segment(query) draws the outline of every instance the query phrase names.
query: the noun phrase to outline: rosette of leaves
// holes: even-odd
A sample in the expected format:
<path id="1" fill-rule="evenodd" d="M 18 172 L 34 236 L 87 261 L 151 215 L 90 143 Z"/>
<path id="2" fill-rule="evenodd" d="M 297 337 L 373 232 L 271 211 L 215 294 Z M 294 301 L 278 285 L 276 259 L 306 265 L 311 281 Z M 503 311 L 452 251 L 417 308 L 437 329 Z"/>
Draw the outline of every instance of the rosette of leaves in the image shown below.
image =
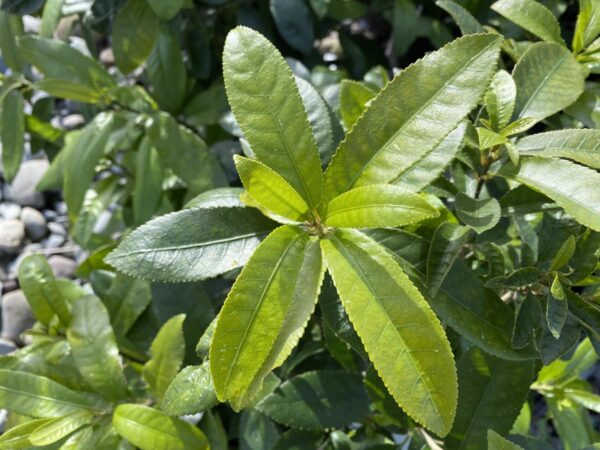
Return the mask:
<path id="1" fill-rule="evenodd" d="M 155 219 L 131 233 L 106 260 L 128 275 L 164 281 L 203 280 L 243 266 L 220 312 L 210 347 L 210 367 L 218 399 L 240 410 L 256 396 L 269 372 L 283 363 L 297 343 L 315 307 L 325 270 L 330 273 L 343 305 L 374 366 L 397 403 L 417 421 L 440 436 L 448 433 L 453 423 L 457 398 L 457 377 L 451 349 L 440 322 L 392 255 L 361 229 L 405 226 L 438 216 L 438 210 L 410 186 L 427 186 L 457 153 L 465 128 L 460 124 L 484 93 L 495 70 L 501 39 L 491 34 L 470 35 L 451 43 L 404 70 L 375 97 L 342 142 L 324 174 L 319 154 L 293 74 L 279 52 L 260 34 L 241 26 L 229 33 L 224 50 L 224 77 L 229 103 L 251 149 L 252 158 L 236 157 L 236 166 L 245 189 L 238 200 L 238 191 L 216 198 L 208 192 L 191 208 Z M 401 108 L 397 99 L 410 94 Z"/>

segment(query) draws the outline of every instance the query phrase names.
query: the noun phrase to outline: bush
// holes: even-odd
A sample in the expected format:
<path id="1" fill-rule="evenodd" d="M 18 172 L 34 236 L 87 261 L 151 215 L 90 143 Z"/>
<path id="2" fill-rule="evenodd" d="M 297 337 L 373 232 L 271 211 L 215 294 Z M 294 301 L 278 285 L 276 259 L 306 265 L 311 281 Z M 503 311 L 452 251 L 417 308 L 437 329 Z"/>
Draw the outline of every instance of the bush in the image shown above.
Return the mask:
<path id="1" fill-rule="evenodd" d="M 0 16 L 0 51 L 8 69 L 2 77 L 2 161 L 8 183 L 18 171 L 27 139 L 31 152 L 43 151 L 52 162 L 38 189 L 61 189 L 68 207 L 72 238 L 90 255 L 77 268 L 81 283 L 55 278 L 43 255 L 25 256 L 19 267 L 19 281 L 37 321 L 24 348 L 0 358 L 0 407 L 10 410 L 9 427 L 0 438 L 0 448 L 123 449 L 374 449 L 397 448 L 497 449 L 594 448 L 600 400 L 593 383 L 600 342 L 600 118 L 598 114 L 600 59 L 600 3 L 521 0 L 438 2 L 332 0 L 249 2 L 214 0 L 199 2 L 141 0 L 80 2 L 3 0 Z M 81 129 L 66 131 L 52 120 L 63 108 L 77 108 L 87 121 Z M 41 14 L 40 34 L 24 33 L 21 15 Z M 387 67 L 407 66 L 389 80 Z M 463 36 L 454 39 L 455 22 Z"/>

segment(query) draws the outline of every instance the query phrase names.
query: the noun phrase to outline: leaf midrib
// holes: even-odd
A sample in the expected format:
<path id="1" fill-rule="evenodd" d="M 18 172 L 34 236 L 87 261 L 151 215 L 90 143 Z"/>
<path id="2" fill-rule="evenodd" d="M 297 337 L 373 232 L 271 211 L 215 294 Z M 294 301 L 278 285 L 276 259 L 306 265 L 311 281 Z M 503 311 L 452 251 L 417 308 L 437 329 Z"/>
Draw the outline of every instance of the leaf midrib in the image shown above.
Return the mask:
<path id="1" fill-rule="evenodd" d="M 425 208 L 421 208 L 413 206 L 406 205 L 402 205 L 390 203 L 368 203 L 354 206 L 350 206 L 343 208 L 339 209 L 335 209 L 330 213 L 326 216 L 326 221 L 340 214 L 342 214 L 356 210 L 364 209 L 381 208 L 390 208 L 396 210 L 405 210 L 409 212 L 413 211 L 426 213 L 429 211 Z"/>
<path id="2" fill-rule="evenodd" d="M 14 389 L 6 386 L 0 386 L 0 391 L 4 390 L 5 391 L 18 395 L 28 397 L 34 399 L 48 401 L 52 403 L 56 403 L 72 407 L 78 410 L 88 410 L 89 405 L 74 403 L 70 401 L 53 398 L 38 394 L 33 393 L 26 391 Z"/>

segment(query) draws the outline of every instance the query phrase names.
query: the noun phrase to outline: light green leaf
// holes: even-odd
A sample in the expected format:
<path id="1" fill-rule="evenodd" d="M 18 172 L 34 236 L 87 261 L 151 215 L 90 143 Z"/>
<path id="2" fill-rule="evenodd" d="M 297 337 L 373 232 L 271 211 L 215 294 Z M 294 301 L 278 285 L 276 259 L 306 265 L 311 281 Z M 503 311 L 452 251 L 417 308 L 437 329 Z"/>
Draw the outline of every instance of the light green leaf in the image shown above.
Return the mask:
<path id="1" fill-rule="evenodd" d="M 476 131 L 478 136 L 479 148 L 481 150 L 486 150 L 493 147 L 508 143 L 507 137 L 490 130 L 486 128 L 481 127 L 477 127 Z"/>
<path id="2" fill-rule="evenodd" d="M 571 53 L 563 46 L 551 43 L 535 43 L 528 48 L 515 66 L 513 72 L 513 78 L 517 87 L 516 105 L 514 114 L 514 118 L 532 118 L 541 120 L 558 112 L 574 103 L 584 91 L 584 74 L 579 64 Z"/>
<path id="3" fill-rule="evenodd" d="M 35 429 L 30 436 L 29 440 L 33 444 L 39 446 L 44 446 L 52 444 L 62 439 L 85 425 L 90 424 L 94 417 L 89 411 L 77 411 L 53 420 Z"/>
<path id="4" fill-rule="evenodd" d="M 327 206 L 327 214 L 325 218 L 325 225 L 335 227 L 373 228 L 402 226 L 418 222 L 422 220 L 439 216 L 438 211 L 420 196 L 397 186 L 383 185 L 372 185 L 359 187 L 343 193 L 331 200 Z"/>
<path id="5" fill-rule="evenodd" d="M 24 100 L 23 96 L 19 90 L 13 90 L 4 95 L 1 107 L 2 117 L 2 121 L 0 125 L 2 157 L 2 163 L 4 171 L 4 175 L 9 184 L 13 180 L 17 173 L 23 156 L 25 143 L 25 135 Z"/>
<path id="6" fill-rule="evenodd" d="M 187 366 L 174 378 L 165 393 L 161 403 L 161 409 L 168 415 L 173 416 L 177 415 L 194 414 L 209 409 L 218 403 L 210 370 L 208 360 L 200 366 Z"/>
<path id="7" fill-rule="evenodd" d="M 493 77 L 490 87 L 485 96 L 485 104 L 492 127 L 496 131 L 501 130 L 508 125 L 513 114 L 515 106 L 517 91 L 515 83 L 511 75 L 504 70 L 500 70 Z"/>
<path id="8" fill-rule="evenodd" d="M 164 415 L 160 411 L 146 406 L 133 404 L 121 404 L 114 410 L 113 419 L 113 425 L 119 434 L 133 445 L 143 450 L 208 450 L 209 446 L 205 435 L 196 427 L 180 419 Z"/>
<path id="9" fill-rule="evenodd" d="M 157 16 L 165 20 L 169 20 L 176 16 L 179 11 L 180 11 L 184 4 L 184 0 L 172 0 L 168 1 L 160 0 L 147 0 L 148 3 Z"/>
<path id="10" fill-rule="evenodd" d="M 523 138 L 517 144 L 517 149 L 522 156 L 534 156 L 546 158 L 567 158 L 595 169 L 600 169 L 600 130 L 582 129 L 572 130 L 560 130 L 530 135 Z"/>
<path id="11" fill-rule="evenodd" d="M 427 279 L 426 283 L 428 287 L 430 295 L 435 296 L 456 260 L 470 237 L 470 229 L 449 222 L 445 222 L 436 229 L 433 235 L 427 260 Z"/>
<path id="12" fill-rule="evenodd" d="M 265 209 L 265 213 L 275 220 L 279 220 L 297 222 L 301 222 L 307 219 L 308 206 L 302 198 L 279 174 L 260 162 L 250 159 L 235 155 L 234 162 L 240 178 L 249 196 Z"/>
<path id="13" fill-rule="evenodd" d="M 548 271 L 555 271 L 560 269 L 564 267 L 569 261 L 574 254 L 577 244 L 575 236 L 570 235 L 562 244 L 558 251 L 552 260 L 549 267 Z"/>
<path id="14" fill-rule="evenodd" d="M 256 408 L 277 422 L 293 428 L 309 429 L 341 428 L 353 422 L 358 422 L 369 413 L 369 400 L 360 375 L 346 372 L 322 371 L 312 371 L 303 373 L 286 381 L 259 403 Z"/>
<path id="15" fill-rule="evenodd" d="M 18 414 L 34 417 L 59 417 L 74 412 L 91 409 L 91 407 L 83 396 L 45 377 L 19 371 L 0 369 L 0 407 Z"/>
<path id="16" fill-rule="evenodd" d="M 320 159 L 304 107 L 290 68 L 274 46 L 260 34 L 248 28 L 238 27 L 229 33 L 225 45 L 223 60 L 223 70 L 228 99 L 235 117 L 258 160 L 265 164 L 278 173 L 302 196 L 312 210 L 321 203 L 323 183 Z"/>
<path id="17" fill-rule="evenodd" d="M 393 257 L 383 247 L 357 230 L 337 230 L 327 234 L 321 242 L 327 267 L 332 277 L 346 311 L 370 358 L 389 391 L 399 405 L 417 421 L 437 434 L 444 436 L 449 432 L 455 415 L 457 392 L 456 374 L 451 350 L 440 323 L 419 292 L 409 280 Z"/>
<path id="18" fill-rule="evenodd" d="M 445 442 L 449 450 L 480 450 L 486 447 L 488 429 L 492 429 L 502 434 L 507 434 L 510 430 L 526 400 L 534 374 L 535 361 L 510 361 L 494 357 L 485 353 L 477 347 L 473 346 L 462 356 L 457 365 L 459 385 L 459 396 L 457 413 L 454 425 Z"/>
<path id="19" fill-rule="evenodd" d="M 518 169 L 512 169 L 505 166 L 498 174 L 520 182 L 535 190 L 540 192 L 552 199 L 580 223 L 596 231 L 600 231 L 600 190 L 593 188 L 600 185 L 600 175 L 595 171 L 564 160 L 552 159 L 530 158 L 522 158 Z"/>
<path id="20" fill-rule="evenodd" d="M 501 41 L 498 36 L 488 34 L 463 37 L 428 55 L 399 74 L 374 98 L 365 112 L 340 145 L 326 173 L 326 200 L 330 199 L 354 187 L 391 182 L 398 179 L 434 149 L 448 133 L 455 129 L 475 105 L 487 88 L 495 69 Z M 400 99 L 404 99 L 401 105 L 397 104 Z"/>
<path id="21" fill-rule="evenodd" d="M 93 59 L 65 43 L 58 40 L 40 38 L 30 35 L 19 38 L 18 43 L 19 48 L 25 58 L 42 72 L 46 77 L 64 80 L 73 83 L 78 83 L 97 90 L 107 89 L 116 87 L 116 83 L 107 71 L 97 60 Z"/>
<path id="22" fill-rule="evenodd" d="M 586 411 L 576 403 L 562 396 L 548 396 L 545 398 L 548 409 L 548 414 L 552 419 L 552 423 L 560 439 L 561 444 L 565 450 L 580 450 L 593 442 L 594 438 L 592 433 L 594 433 L 589 417 Z"/>
<path id="23" fill-rule="evenodd" d="M 448 12 L 452 17 L 460 29 L 463 35 L 479 33 L 484 33 L 485 31 L 484 27 L 472 16 L 470 12 L 461 5 L 451 0 L 436 0 L 436 5 Z"/>
<path id="24" fill-rule="evenodd" d="M 150 350 L 151 358 L 144 366 L 142 374 L 149 386 L 150 390 L 160 403 L 170 384 L 175 378 L 183 362 L 185 351 L 185 342 L 183 332 L 183 323 L 186 317 L 185 314 L 180 314 L 171 318 L 163 325 L 153 341 Z"/>
<path id="25" fill-rule="evenodd" d="M 128 0 L 125 4 L 118 12 L 114 21 L 112 32 L 112 40 L 115 62 L 118 68 L 126 75 L 144 63 L 150 54 L 154 46 L 160 30 L 159 19 L 148 4 L 146 0 Z"/>
<path id="26" fill-rule="evenodd" d="M 594 349 L 589 339 L 585 339 L 578 345 L 570 359 L 566 360 L 558 359 L 547 366 L 542 368 L 539 373 L 536 382 L 553 386 L 562 386 L 566 385 L 580 377 L 583 372 L 590 369 L 595 363 L 597 359 Z"/>
<path id="27" fill-rule="evenodd" d="M 191 208 L 195 207 L 200 208 L 227 207 L 243 207 L 245 206 L 239 197 L 244 193 L 244 188 L 232 187 L 226 187 L 222 188 L 217 188 L 206 191 L 193 198 L 186 203 L 184 208 Z"/>
<path id="28" fill-rule="evenodd" d="M 26 66 L 26 63 L 17 44 L 17 38 L 24 34 L 23 20 L 21 16 L 9 14 L 0 10 L 0 51 L 4 63 L 16 73 L 23 72 Z"/>
<path id="29" fill-rule="evenodd" d="M 73 318 L 68 331 L 67 336 L 77 368 L 86 381 L 101 395 L 110 400 L 118 400 L 123 398 L 127 391 L 126 381 L 123 375 L 119 353 L 107 311 L 102 302 L 98 297 L 90 295 L 81 298 L 74 303 L 72 309 Z"/>
<path id="30" fill-rule="evenodd" d="M 21 262 L 18 269 L 19 283 L 37 320 L 46 325 L 49 325 L 55 313 L 61 322 L 65 327 L 69 325 L 71 318 L 71 314 L 67 306 L 64 298 L 58 287 L 51 268 L 46 259 L 42 254 L 33 254 L 25 257 Z"/>
<path id="31" fill-rule="evenodd" d="M 430 185 L 439 176 L 455 157 L 462 147 L 467 127 L 467 123 L 463 122 L 454 130 L 449 133 L 438 145 L 434 147 L 428 152 L 422 155 L 420 159 L 406 169 L 396 178 L 392 182 L 397 185 L 413 191 L 419 191 Z"/>
<path id="32" fill-rule="evenodd" d="M 600 396 L 590 392 L 581 389 L 567 388 L 564 391 L 565 396 L 569 399 L 589 410 L 600 413 Z"/>
<path id="33" fill-rule="evenodd" d="M 340 113 L 343 124 L 347 130 L 350 130 L 360 117 L 365 109 L 367 104 L 376 94 L 376 93 L 364 84 L 351 80 L 342 80 L 340 91 Z"/>
<path id="34" fill-rule="evenodd" d="M 45 424 L 53 421 L 55 419 L 33 419 L 14 426 L 4 432 L 0 437 L 0 450 L 13 450 L 28 449 L 31 447 L 31 443 L 29 439 L 30 435 L 38 428 Z"/>
<path id="35" fill-rule="evenodd" d="M 250 401 L 260 389 L 264 378 L 272 369 L 281 365 L 298 342 L 314 309 L 323 276 L 323 270 L 319 245 L 314 239 L 298 228 L 288 225 L 277 228 L 256 250 L 234 284 L 219 315 L 210 350 L 211 370 L 218 398 L 222 401 L 228 400 L 237 411 Z"/>
<path id="36" fill-rule="evenodd" d="M 42 15 L 42 21 L 40 31 L 40 37 L 47 38 L 51 38 L 61 18 L 61 12 L 64 0 L 47 0 L 45 3 Z"/>
<path id="37" fill-rule="evenodd" d="M 488 450 L 524 450 L 522 447 L 509 441 L 505 439 L 493 430 L 490 430 L 487 432 Z"/>
<path id="38" fill-rule="evenodd" d="M 274 223 L 252 208 L 235 208 L 192 208 L 165 215 L 152 220 L 135 230 L 106 258 L 106 262 L 127 274 L 135 277 L 160 281 L 194 281 L 212 277 L 244 265 L 252 254 L 262 238 L 273 229 Z"/>
<path id="39" fill-rule="evenodd" d="M 137 150 L 135 165 L 136 169 L 134 182 L 133 203 L 134 216 L 137 224 L 142 224 L 149 220 L 157 210 L 160 203 L 162 191 L 162 185 L 164 174 L 164 168 L 161 163 L 158 152 L 148 137 L 144 136 Z"/>
<path id="40" fill-rule="evenodd" d="M 55 78 L 45 78 L 35 83 L 35 88 L 45 92 L 55 97 L 73 100 L 78 102 L 95 104 L 107 100 L 104 92 L 95 88 L 84 85 L 77 82 Z"/>
<path id="41" fill-rule="evenodd" d="M 586 47 L 593 42 L 600 33 L 600 3 L 596 0 L 579 0 L 579 14 L 577 20 L 572 46 L 575 53 L 579 53 Z"/>
<path id="42" fill-rule="evenodd" d="M 491 6 L 492 9 L 516 24 L 545 41 L 565 45 L 564 41 L 561 36 L 561 32 L 559 24 L 553 13 L 545 6 L 534 0 L 499 0 Z"/>
<path id="43" fill-rule="evenodd" d="M 499 202 L 493 197 L 482 199 L 478 199 L 470 197 L 460 192 L 456 197 L 455 206 L 457 215 L 461 221 L 473 229 L 479 234 L 494 227 L 499 222 L 501 215 L 501 210 Z"/>

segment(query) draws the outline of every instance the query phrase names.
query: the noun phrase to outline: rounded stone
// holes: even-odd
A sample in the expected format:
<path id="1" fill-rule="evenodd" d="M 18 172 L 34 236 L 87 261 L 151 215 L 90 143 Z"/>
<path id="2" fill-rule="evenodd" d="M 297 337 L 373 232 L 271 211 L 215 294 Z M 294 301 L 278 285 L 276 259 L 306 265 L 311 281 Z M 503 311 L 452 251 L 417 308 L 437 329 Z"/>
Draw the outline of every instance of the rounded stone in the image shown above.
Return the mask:
<path id="1" fill-rule="evenodd" d="M 1 337 L 12 341 L 18 344 L 22 342 L 20 338 L 21 334 L 32 327 L 35 321 L 28 303 L 23 292 L 19 289 L 2 295 L 2 302 L 1 306 L 2 312 L 2 330 Z"/>
<path id="2" fill-rule="evenodd" d="M 48 263 L 52 269 L 55 277 L 60 278 L 72 278 L 74 277 L 77 266 L 76 262 L 70 259 L 60 255 L 54 255 L 48 258 Z"/>
<path id="3" fill-rule="evenodd" d="M 14 254 L 18 252 L 22 244 L 25 237 L 25 228 L 23 222 L 17 219 L 0 219 L 0 254 Z"/>
<path id="4" fill-rule="evenodd" d="M 47 170 L 49 165 L 46 160 L 32 160 L 22 163 L 17 174 L 12 183 L 6 190 L 5 195 L 6 199 L 23 206 L 31 206 L 40 209 L 43 207 L 45 202 L 43 193 L 36 191 L 36 186 L 42 178 Z"/>
<path id="5" fill-rule="evenodd" d="M 25 228 L 26 234 L 32 241 L 37 242 L 43 239 L 47 233 L 47 227 L 46 220 L 42 213 L 35 209 L 30 207 L 24 207 L 21 213 L 21 219 Z"/>

